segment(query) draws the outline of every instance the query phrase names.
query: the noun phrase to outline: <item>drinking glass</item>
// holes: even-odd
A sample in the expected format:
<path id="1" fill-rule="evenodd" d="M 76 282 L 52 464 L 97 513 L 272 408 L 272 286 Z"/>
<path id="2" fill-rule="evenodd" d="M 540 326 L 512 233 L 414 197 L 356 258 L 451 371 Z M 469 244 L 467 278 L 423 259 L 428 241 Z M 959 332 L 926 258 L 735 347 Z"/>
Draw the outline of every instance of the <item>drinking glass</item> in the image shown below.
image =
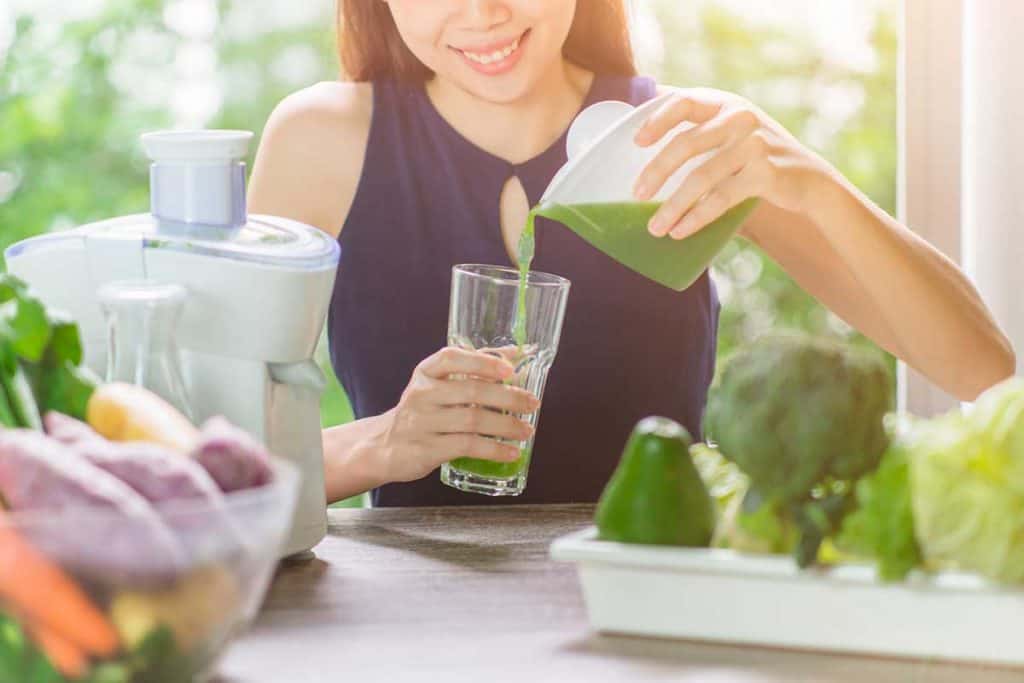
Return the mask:
<path id="1" fill-rule="evenodd" d="M 515 374 L 505 383 L 526 389 L 542 400 L 548 372 L 556 356 L 570 285 L 568 280 L 554 275 L 530 271 L 527 278 L 524 311 L 518 310 L 520 274 L 516 269 L 473 264 L 454 266 L 453 271 L 448 330 L 448 345 L 460 348 L 490 353 L 506 358 L 515 367 Z M 460 490 L 494 496 L 521 494 L 525 490 L 533 443 L 533 437 L 524 441 L 501 440 L 517 445 L 521 456 L 514 462 L 496 462 L 466 457 L 458 458 L 441 467 L 441 482 Z M 516 343 L 516 321 L 518 315 L 525 315 L 525 336 L 521 345 Z M 539 415 L 538 411 L 521 417 L 536 429 Z"/>
<path id="2" fill-rule="evenodd" d="M 187 295 L 185 288 L 178 284 L 157 282 L 149 280 L 111 281 L 99 287 L 98 296 L 106 320 L 107 332 L 107 364 L 106 381 L 130 383 L 145 387 L 166 400 L 191 419 L 193 416 L 182 371 L 180 355 L 176 341 L 176 329 Z"/>

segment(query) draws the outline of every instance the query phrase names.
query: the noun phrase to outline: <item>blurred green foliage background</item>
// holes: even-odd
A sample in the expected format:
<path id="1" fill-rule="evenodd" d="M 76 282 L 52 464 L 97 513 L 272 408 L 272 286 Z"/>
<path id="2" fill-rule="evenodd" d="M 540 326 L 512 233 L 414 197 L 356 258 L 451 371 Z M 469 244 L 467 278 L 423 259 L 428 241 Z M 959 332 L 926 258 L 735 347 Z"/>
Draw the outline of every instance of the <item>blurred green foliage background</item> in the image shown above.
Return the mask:
<path id="1" fill-rule="evenodd" d="M 333 25 L 333 3 L 328 0 L 165 0 L 98 0 L 70 4 L 37 0 L 0 8 L 0 249 L 29 236 L 119 214 L 148 209 L 147 169 L 136 139 L 142 131 L 165 127 L 230 127 L 260 131 L 274 105 L 288 93 L 312 83 L 337 78 Z M 853 60 L 837 59 L 813 26 L 763 21 L 762 2 L 643 0 L 635 38 L 644 71 L 669 84 L 708 86 L 738 92 L 750 98 L 834 164 L 886 210 L 895 211 L 897 148 L 897 0 L 878 0 L 870 5 L 868 25 Z M 771 327 L 786 326 L 862 339 L 794 284 L 779 267 L 752 245 L 737 240 L 720 256 L 713 271 L 724 303 L 719 358 Z M 352 418 L 341 388 L 334 381 L 323 400 L 323 422 L 329 426 Z M 837 5 L 864 6 L 851 0 L 829 0 Z M 808 9 L 821 4 L 806 0 Z"/>

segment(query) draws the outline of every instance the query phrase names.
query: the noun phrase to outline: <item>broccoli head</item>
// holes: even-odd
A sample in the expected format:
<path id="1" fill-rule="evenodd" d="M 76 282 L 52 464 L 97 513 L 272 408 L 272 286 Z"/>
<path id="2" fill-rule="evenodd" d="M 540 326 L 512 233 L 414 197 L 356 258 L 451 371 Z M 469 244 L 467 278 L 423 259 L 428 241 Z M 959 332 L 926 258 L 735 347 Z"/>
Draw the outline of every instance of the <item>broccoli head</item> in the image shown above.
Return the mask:
<path id="1" fill-rule="evenodd" d="M 751 500 L 790 516 L 802 535 L 797 552 L 802 565 L 814 560 L 821 538 L 837 526 L 850 506 L 854 481 L 876 468 L 889 442 L 882 420 L 893 404 L 892 382 L 887 367 L 878 355 L 836 340 L 791 333 L 766 335 L 731 357 L 710 395 L 705 415 L 705 431 L 725 456 L 737 464 L 751 480 Z"/>

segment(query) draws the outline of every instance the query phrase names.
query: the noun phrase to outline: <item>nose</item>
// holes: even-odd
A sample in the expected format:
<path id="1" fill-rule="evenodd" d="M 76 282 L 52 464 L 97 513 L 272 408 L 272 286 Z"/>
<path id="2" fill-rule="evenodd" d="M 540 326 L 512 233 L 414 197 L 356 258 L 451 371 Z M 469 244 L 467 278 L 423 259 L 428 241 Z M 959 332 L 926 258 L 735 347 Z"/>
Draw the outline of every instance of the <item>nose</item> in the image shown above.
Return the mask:
<path id="1" fill-rule="evenodd" d="M 510 18 L 511 12 L 504 0 L 468 0 L 466 10 L 466 16 L 473 28 L 486 30 L 503 23 Z"/>

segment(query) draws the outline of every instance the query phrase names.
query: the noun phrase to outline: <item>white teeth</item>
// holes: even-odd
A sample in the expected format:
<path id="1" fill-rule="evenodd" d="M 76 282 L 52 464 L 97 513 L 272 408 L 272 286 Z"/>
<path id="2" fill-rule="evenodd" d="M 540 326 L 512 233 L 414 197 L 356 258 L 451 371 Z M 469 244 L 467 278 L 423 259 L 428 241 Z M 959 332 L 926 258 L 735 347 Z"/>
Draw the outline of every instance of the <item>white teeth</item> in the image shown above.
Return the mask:
<path id="1" fill-rule="evenodd" d="M 508 57 L 518 49 L 519 43 L 519 38 L 505 48 L 488 54 L 473 53 L 463 50 L 463 54 L 469 59 L 475 62 L 487 65 L 496 62 L 500 61 Z"/>

